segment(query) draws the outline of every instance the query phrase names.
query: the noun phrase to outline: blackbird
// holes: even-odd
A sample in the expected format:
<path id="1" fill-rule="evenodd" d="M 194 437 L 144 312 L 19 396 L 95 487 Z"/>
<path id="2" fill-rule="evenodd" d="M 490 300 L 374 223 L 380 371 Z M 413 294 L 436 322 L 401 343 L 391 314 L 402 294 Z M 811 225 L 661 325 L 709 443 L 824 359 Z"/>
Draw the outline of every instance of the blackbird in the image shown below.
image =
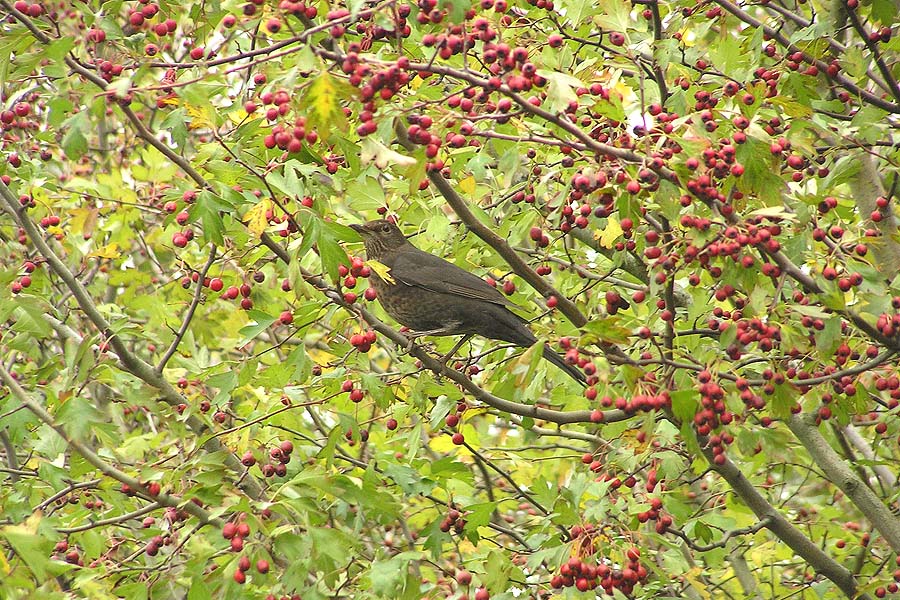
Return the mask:
<path id="1" fill-rule="evenodd" d="M 499 291 L 479 277 L 439 257 L 418 249 L 408 241 L 396 224 L 387 220 L 374 220 L 361 225 L 349 225 L 362 236 L 368 259 L 384 264 L 389 270 L 382 279 L 373 269 L 370 280 L 385 311 L 398 322 L 412 330 L 415 335 L 477 335 L 526 347 L 533 345 L 538 340 L 526 325 L 526 321 L 507 308 L 516 306 Z M 542 356 L 582 384 L 586 382 L 586 375 L 545 344 Z"/>

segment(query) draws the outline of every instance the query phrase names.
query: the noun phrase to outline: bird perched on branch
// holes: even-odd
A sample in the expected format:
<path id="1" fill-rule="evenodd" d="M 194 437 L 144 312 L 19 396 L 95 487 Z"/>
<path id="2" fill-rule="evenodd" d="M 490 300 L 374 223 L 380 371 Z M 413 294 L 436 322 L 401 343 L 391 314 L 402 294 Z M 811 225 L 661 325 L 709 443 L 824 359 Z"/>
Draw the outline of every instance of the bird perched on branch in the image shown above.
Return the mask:
<path id="1" fill-rule="evenodd" d="M 439 257 L 418 249 L 408 241 L 396 224 L 387 220 L 374 220 L 361 225 L 350 225 L 363 239 L 368 260 L 383 264 L 388 270 L 381 274 L 372 269 L 371 281 L 381 305 L 392 318 L 413 331 L 415 335 L 477 335 L 526 347 L 533 345 L 538 340 L 527 326 L 526 321 L 508 309 L 515 306 L 502 293 L 479 277 Z M 585 374 L 545 344 L 542 356 L 582 384 L 587 380 Z"/>

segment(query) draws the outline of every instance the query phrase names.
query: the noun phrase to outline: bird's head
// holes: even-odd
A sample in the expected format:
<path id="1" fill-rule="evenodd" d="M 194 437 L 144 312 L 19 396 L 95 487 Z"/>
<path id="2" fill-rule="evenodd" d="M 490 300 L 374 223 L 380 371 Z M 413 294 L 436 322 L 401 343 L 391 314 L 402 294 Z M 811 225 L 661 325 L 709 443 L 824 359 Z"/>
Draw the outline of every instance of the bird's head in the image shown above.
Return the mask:
<path id="1" fill-rule="evenodd" d="M 362 236 L 368 258 L 376 259 L 385 252 L 398 249 L 409 243 L 406 238 L 396 224 L 388 220 L 381 219 L 367 222 L 361 225 L 355 224 L 349 226 Z"/>

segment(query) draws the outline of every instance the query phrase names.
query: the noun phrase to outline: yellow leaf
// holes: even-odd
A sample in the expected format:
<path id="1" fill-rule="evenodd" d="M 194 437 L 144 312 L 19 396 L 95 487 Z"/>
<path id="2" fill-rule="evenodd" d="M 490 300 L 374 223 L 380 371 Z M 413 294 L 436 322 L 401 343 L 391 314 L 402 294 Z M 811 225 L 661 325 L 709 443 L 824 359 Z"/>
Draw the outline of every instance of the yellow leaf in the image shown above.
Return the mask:
<path id="1" fill-rule="evenodd" d="M 373 260 L 368 260 L 365 264 L 383 280 L 390 284 L 395 284 L 396 282 L 390 274 L 390 268 L 379 261 Z"/>
<path id="2" fill-rule="evenodd" d="M 470 195 L 474 194 L 476 187 L 476 182 L 473 176 L 469 176 L 458 183 L 460 190 Z"/>
<path id="3" fill-rule="evenodd" d="M 84 234 L 86 236 L 92 235 L 95 228 L 98 216 L 98 209 L 83 207 L 71 210 L 70 228 L 75 232 Z"/>
<path id="4" fill-rule="evenodd" d="M 186 112 L 191 118 L 190 126 L 192 129 L 201 128 L 208 128 L 213 127 L 213 120 L 210 115 L 207 107 L 197 107 L 186 103 L 184 107 Z"/>
<path id="5" fill-rule="evenodd" d="M 92 257 L 97 257 L 107 259 L 113 259 L 118 258 L 122 255 L 119 250 L 118 244 L 114 242 L 100 248 L 92 252 L 87 256 Z"/>
<path id="6" fill-rule="evenodd" d="M 488 408 L 467 408 L 461 417 L 461 422 L 466 422 L 472 418 L 481 415 L 488 414 Z"/>
<path id="7" fill-rule="evenodd" d="M 683 574 L 684 579 L 690 583 L 700 595 L 700 596 L 706 600 L 710 599 L 711 595 L 707 587 L 700 578 L 702 574 L 702 569 L 699 567 L 694 567 Z"/>
<path id="8" fill-rule="evenodd" d="M 302 100 L 302 105 L 306 110 L 308 122 L 307 128 L 315 129 L 323 138 L 328 139 L 336 130 L 344 132 L 347 128 L 347 120 L 340 102 L 347 94 L 343 92 L 339 81 L 326 71 L 322 71 L 313 80 Z"/>
<path id="9" fill-rule="evenodd" d="M 618 220 L 611 216 L 607 218 L 607 225 L 606 227 L 599 236 L 597 236 L 601 246 L 605 248 L 613 248 L 616 241 L 622 234 L 623 230 Z"/>
<path id="10" fill-rule="evenodd" d="M 178 96 L 170 96 L 163 98 L 158 102 L 160 102 L 165 105 L 170 106 L 176 107 L 180 104 Z"/>
<path id="11" fill-rule="evenodd" d="M 468 449 L 463 446 L 457 446 L 453 444 L 451 435 L 439 435 L 429 440 L 429 446 L 434 452 L 441 453 L 445 453 L 454 452 L 458 455 L 470 455 L 471 453 Z"/>
<path id="12" fill-rule="evenodd" d="M 268 220 L 266 214 L 271 208 L 272 204 L 270 198 L 264 198 L 254 206 L 244 215 L 243 219 L 247 227 L 254 235 L 259 236 L 264 232 L 268 224 Z"/>

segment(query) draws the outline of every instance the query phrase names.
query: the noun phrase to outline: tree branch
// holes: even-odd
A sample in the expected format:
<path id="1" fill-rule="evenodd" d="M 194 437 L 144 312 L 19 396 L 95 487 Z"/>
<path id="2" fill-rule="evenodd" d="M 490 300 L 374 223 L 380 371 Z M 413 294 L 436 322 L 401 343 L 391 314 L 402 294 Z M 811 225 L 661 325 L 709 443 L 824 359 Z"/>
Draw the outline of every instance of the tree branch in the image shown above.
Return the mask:
<path id="1" fill-rule="evenodd" d="M 149 364 L 131 352 L 122 339 L 112 329 L 110 325 L 99 311 L 85 288 L 45 241 L 41 233 L 27 216 L 5 183 L 0 180 L 0 208 L 8 212 L 25 232 L 54 273 L 64 282 L 87 317 L 104 336 L 115 351 L 123 368 L 136 377 L 160 392 L 163 400 L 171 406 L 176 407 L 183 402 L 183 397 L 172 385 Z M 237 457 L 216 438 L 211 438 L 203 446 L 210 452 L 222 452 L 225 456 L 225 465 L 235 473 L 243 473 L 244 469 Z M 240 485 L 242 489 L 255 499 L 262 499 L 262 488 L 254 477 L 244 477 Z M 192 414 L 185 422 L 190 429 L 199 435 L 203 435 L 209 432 L 208 426 Z"/>
<path id="2" fill-rule="evenodd" d="M 187 311 L 184 316 L 182 323 L 173 340 L 154 370 L 161 375 L 166 364 L 176 352 L 178 346 L 187 332 L 203 293 L 205 277 L 215 260 L 217 254 L 215 245 L 211 245 L 210 253 L 207 261 L 199 273 L 199 276 L 191 303 Z"/>
<path id="3" fill-rule="evenodd" d="M 39 419 L 56 431 L 69 446 L 103 474 L 124 484 L 144 497 L 163 506 L 169 506 L 183 510 L 200 520 L 201 524 L 210 524 L 218 527 L 222 526 L 223 522 L 192 501 L 184 500 L 172 495 L 162 492 L 154 496 L 150 494 L 142 482 L 106 462 L 86 444 L 71 437 L 62 425 L 57 422 L 40 404 L 33 400 L 9 373 L 4 366 L 0 365 L 0 378 L 16 399 Z"/>
<path id="4" fill-rule="evenodd" d="M 798 414 L 787 420 L 787 425 L 808 451 L 812 459 L 823 471 L 830 481 L 842 490 L 853 503 L 870 521 L 875 529 L 879 531 L 895 553 L 900 553 L 900 520 L 884 504 L 852 471 L 831 447 L 816 427 L 814 415 Z"/>

